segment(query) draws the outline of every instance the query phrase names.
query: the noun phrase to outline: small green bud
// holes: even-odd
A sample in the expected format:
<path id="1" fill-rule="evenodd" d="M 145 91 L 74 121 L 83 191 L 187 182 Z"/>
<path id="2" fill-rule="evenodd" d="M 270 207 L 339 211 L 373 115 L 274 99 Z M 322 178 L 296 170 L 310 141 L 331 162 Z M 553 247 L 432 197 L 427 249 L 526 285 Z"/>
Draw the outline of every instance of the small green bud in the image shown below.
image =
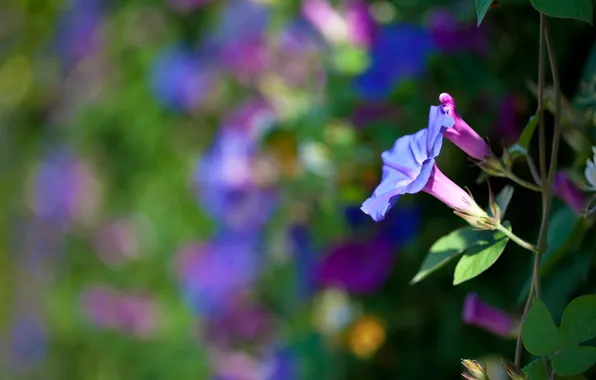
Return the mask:
<path id="1" fill-rule="evenodd" d="M 477 380 L 488 380 L 485 369 L 477 361 L 468 359 L 462 359 L 462 363 L 468 370 L 472 376 L 467 378 L 465 374 L 464 377 L 465 378 Z"/>

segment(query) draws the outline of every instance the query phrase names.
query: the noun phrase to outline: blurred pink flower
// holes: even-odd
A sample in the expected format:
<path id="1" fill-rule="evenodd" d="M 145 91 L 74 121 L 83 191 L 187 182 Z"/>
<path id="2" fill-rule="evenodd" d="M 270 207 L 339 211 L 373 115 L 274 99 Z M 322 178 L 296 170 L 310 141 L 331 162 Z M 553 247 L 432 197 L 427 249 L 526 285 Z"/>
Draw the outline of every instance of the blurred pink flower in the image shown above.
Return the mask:
<path id="1" fill-rule="evenodd" d="M 586 196 L 574 183 L 565 172 L 560 171 L 556 173 L 554 181 L 554 194 L 558 197 L 570 207 L 577 216 L 583 215 L 586 205 Z"/>
<path id="2" fill-rule="evenodd" d="M 378 27 L 371 14 L 368 2 L 363 0 L 346 0 L 345 11 L 345 15 L 348 28 L 349 38 L 354 45 L 366 48 L 370 47 L 373 43 L 378 33 Z"/>
<path id="3" fill-rule="evenodd" d="M 493 307 L 483 302 L 476 293 L 471 293 L 466 296 L 464 303 L 462 317 L 463 322 L 480 328 L 499 336 L 507 338 L 515 336 L 519 326 L 517 320 L 507 313 L 499 309 Z"/>
<path id="4" fill-rule="evenodd" d="M 114 220 L 103 227 L 97 230 L 93 239 L 93 243 L 95 250 L 98 255 L 106 264 L 113 265 L 121 264 L 125 261 L 138 255 L 139 245 L 134 227 L 130 220 Z"/>
<path id="5" fill-rule="evenodd" d="M 131 294 L 124 294 L 113 289 L 105 285 L 93 285 L 86 289 L 82 294 L 82 309 L 91 322 L 100 328 L 111 329 L 130 334 L 139 338 L 148 338 L 154 333 L 158 326 L 158 308 L 153 298 L 145 295 Z"/>

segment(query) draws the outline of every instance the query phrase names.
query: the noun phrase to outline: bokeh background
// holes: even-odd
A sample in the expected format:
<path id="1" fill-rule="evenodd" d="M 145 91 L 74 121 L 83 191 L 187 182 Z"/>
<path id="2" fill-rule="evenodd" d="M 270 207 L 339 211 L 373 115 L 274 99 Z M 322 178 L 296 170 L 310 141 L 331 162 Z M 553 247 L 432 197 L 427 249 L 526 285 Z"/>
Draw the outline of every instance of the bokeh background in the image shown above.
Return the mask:
<path id="1" fill-rule="evenodd" d="M 415 286 L 408 285 L 433 241 L 465 223 L 440 202 L 425 194 L 403 197 L 384 222 L 375 223 L 358 209 L 380 180 L 380 155 L 397 138 L 426 126 L 429 106 L 438 104 L 440 92 L 451 92 L 464 119 L 490 141 L 495 151 L 515 141 L 534 110 L 538 16 L 526 0 L 501 0 L 477 28 L 474 1 L 252 0 L 11 0 L 0 4 L 0 310 L 0 379 L 150 380 L 459 379 L 460 358 L 483 358 L 496 380 L 505 378 L 498 368 L 498 356 L 513 357 L 515 324 L 521 313 L 530 257 L 511 243 L 498 263 L 480 278 L 453 288 L 451 265 Z M 554 20 L 551 24 L 565 95 L 575 103 L 583 129 L 564 143 L 562 166 L 578 179 L 593 139 L 594 86 L 591 56 L 594 30 L 581 22 Z M 551 309 L 560 311 L 572 294 L 593 290 L 593 241 L 585 253 L 559 264 L 563 274 L 546 280 L 545 298 Z M 475 183 L 480 171 L 458 150 L 446 143 L 439 161 L 443 171 L 462 187 L 467 186 L 481 205 L 488 204 L 487 185 Z M 534 240 L 541 208 L 534 194 L 518 189 L 507 214 L 519 236 Z M 490 183 L 496 191 L 507 182 L 496 180 Z M 567 207 L 556 199 L 555 211 Z M 520 164 L 520 176 L 529 174 Z"/>

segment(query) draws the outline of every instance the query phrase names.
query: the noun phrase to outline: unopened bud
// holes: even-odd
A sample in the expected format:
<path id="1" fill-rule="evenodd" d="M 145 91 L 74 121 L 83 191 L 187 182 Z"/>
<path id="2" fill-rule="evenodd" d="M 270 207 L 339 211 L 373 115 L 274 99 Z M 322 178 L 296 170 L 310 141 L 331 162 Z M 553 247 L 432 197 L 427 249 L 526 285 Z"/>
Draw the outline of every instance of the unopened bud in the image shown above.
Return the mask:
<path id="1" fill-rule="evenodd" d="M 512 380 L 527 380 L 527 378 L 519 367 L 508 359 L 501 359 L 502 363 L 507 373 Z"/>
<path id="2" fill-rule="evenodd" d="M 487 156 L 484 160 L 478 163 L 478 166 L 486 173 L 492 176 L 497 177 L 507 177 L 506 170 L 501 160 L 493 156 Z"/>
<path id="3" fill-rule="evenodd" d="M 488 378 L 485 370 L 477 361 L 468 359 L 462 359 L 462 363 L 467 369 L 473 377 L 469 377 L 469 379 L 482 380 L 488 380 Z M 464 377 L 466 378 L 465 374 Z"/>

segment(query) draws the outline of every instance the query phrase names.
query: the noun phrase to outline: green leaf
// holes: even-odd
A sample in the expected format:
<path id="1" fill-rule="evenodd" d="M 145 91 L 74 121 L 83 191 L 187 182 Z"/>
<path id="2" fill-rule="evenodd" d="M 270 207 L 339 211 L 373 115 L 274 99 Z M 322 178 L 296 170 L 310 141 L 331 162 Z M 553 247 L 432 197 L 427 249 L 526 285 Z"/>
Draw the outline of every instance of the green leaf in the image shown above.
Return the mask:
<path id="1" fill-rule="evenodd" d="M 561 340 L 566 344 L 578 344 L 590 340 L 596 336 L 596 295 L 584 295 L 572 300 L 563 312 L 560 328 Z"/>
<path id="2" fill-rule="evenodd" d="M 547 235 L 547 244 L 548 248 L 542 257 L 541 268 L 541 274 L 545 274 L 555 263 L 560 257 L 571 238 L 574 234 L 580 220 L 569 207 L 565 206 L 556 211 L 551 217 Z"/>
<path id="3" fill-rule="evenodd" d="M 474 231 L 470 225 L 456 230 L 436 241 L 431 247 L 423 263 L 415 276 L 409 283 L 412 284 L 419 282 L 430 274 L 443 266 L 456 256 L 461 254 L 474 244 L 481 236 L 479 231 Z"/>
<path id="4" fill-rule="evenodd" d="M 591 25 L 592 23 L 593 9 L 592 0 L 530 0 L 530 2 L 536 10 L 546 15 L 551 17 L 573 19 L 584 21 Z"/>
<path id="5" fill-rule="evenodd" d="M 498 259 L 504 250 L 509 239 L 502 231 L 486 231 L 491 233 L 488 238 L 482 241 L 478 241 L 472 246 L 468 250 L 461 258 L 455 268 L 453 284 L 457 285 L 476 277 L 492 266 Z M 502 223 L 506 228 L 511 229 L 509 222 Z"/>
<path id="6" fill-rule="evenodd" d="M 528 379 L 529 380 L 549 380 L 547 369 L 545 363 L 545 359 L 540 358 L 533 361 L 526 366 L 522 370 Z"/>
<path id="7" fill-rule="evenodd" d="M 476 9 L 477 17 L 477 26 L 480 26 L 482 21 L 489 9 L 491 4 L 492 4 L 493 0 L 475 0 Z"/>
<path id="8" fill-rule="evenodd" d="M 556 374 L 562 376 L 570 376 L 580 374 L 587 370 L 596 363 L 596 347 L 578 346 L 568 346 L 562 348 L 551 358 L 552 366 Z"/>
<path id="9" fill-rule="evenodd" d="M 508 206 L 512 198 L 514 190 L 514 187 L 510 185 L 506 185 L 496 197 L 496 202 L 498 205 L 500 210 L 501 218 L 503 218 L 506 212 Z"/>
<path id="10" fill-rule="evenodd" d="M 540 118 L 535 115 L 530 118 L 528 122 L 524 128 L 520 136 L 516 145 L 518 146 L 517 149 L 521 148 L 523 152 L 527 152 L 532 138 L 536 129 L 536 128 L 539 123 Z"/>
<path id="11" fill-rule="evenodd" d="M 536 356 L 546 356 L 556 351 L 559 341 L 559 333 L 550 313 L 544 303 L 538 299 L 534 298 L 531 307 L 523 324 L 522 329 L 522 338 L 525 348 L 531 353 Z"/>

